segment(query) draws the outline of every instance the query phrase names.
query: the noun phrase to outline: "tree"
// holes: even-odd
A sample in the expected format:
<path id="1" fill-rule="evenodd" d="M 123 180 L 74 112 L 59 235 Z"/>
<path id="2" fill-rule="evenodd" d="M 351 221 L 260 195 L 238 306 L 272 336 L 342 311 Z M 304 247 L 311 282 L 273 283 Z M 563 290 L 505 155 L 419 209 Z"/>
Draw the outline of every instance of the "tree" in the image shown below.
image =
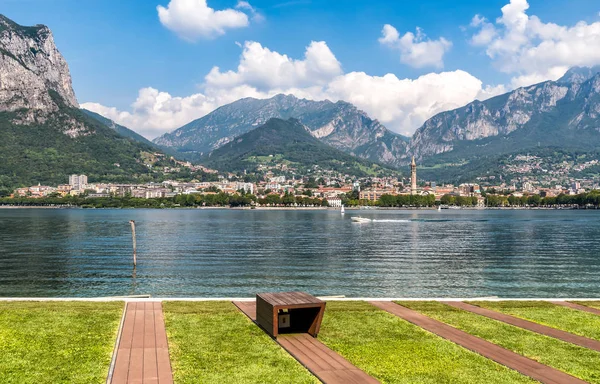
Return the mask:
<path id="1" fill-rule="evenodd" d="M 528 197 L 527 202 L 528 205 L 537 207 L 538 206 L 540 205 L 542 199 L 541 198 L 539 195 L 532 195 Z"/>
<path id="2" fill-rule="evenodd" d="M 442 196 L 440 200 L 441 204 L 446 205 L 454 205 L 455 203 L 455 196 L 448 194 L 446 194 Z"/>
<path id="3" fill-rule="evenodd" d="M 284 205 L 288 206 L 293 205 L 296 201 L 296 200 L 294 195 L 289 193 L 290 192 L 285 192 L 285 194 L 281 201 Z"/>
<path id="4" fill-rule="evenodd" d="M 379 205 L 383 207 L 393 207 L 397 206 L 397 201 L 396 196 L 395 196 L 388 194 L 383 194 L 379 199 Z"/>
<path id="5" fill-rule="evenodd" d="M 318 188 L 318 186 L 316 182 L 314 177 L 309 177 L 308 181 L 304 184 L 304 188 L 307 189 L 314 189 Z"/>

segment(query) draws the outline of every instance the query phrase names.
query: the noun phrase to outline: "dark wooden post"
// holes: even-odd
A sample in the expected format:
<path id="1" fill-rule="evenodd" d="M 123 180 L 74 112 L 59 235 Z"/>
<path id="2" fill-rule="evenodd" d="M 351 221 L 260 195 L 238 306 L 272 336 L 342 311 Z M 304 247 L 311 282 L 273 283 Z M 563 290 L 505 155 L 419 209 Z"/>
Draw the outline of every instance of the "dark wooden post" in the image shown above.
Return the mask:
<path id="1" fill-rule="evenodd" d="M 131 228 L 132 232 L 133 248 L 133 263 L 134 267 L 136 266 L 137 262 L 137 252 L 136 239 L 135 222 L 134 220 L 130 220 Z"/>

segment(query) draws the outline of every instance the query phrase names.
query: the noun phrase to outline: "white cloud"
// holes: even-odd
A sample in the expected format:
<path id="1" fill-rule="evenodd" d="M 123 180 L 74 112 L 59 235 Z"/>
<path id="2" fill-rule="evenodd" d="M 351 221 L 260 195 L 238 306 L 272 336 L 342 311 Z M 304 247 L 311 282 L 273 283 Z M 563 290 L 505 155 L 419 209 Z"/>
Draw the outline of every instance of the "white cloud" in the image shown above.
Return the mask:
<path id="1" fill-rule="evenodd" d="M 261 90 L 266 90 L 274 88 L 304 87 L 312 85 L 322 85 L 333 77 L 342 73 L 341 65 L 325 42 L 313 42 L 306 48 L 304 59 L 299 60 L 290 59 L 287 55 L 272 51 L 256 42 L 245 42 L 240 62 L 236 71 L 221 72 L 218 67 L 214 67 L 206 77 L 207 86 L 216 88 L 229 87 L 233 85 L 246 84 Z"/>
<path id="2" fill-rule="evenodd" d="M 175 129 L 223 105 L 244 97 L 267 98 L 279 93 L 293 94 L 298 97 L 319 100 L 329 99 L 333 101 L 344 100 L 352 103 L 396 132 L 409 135 L 427 119 L 440 112 L 467 104 L 477 98 L 484 99 L 505 92 L 503 87 L 483 87 L 480 80 L 464 71 L 457 71 L 427 74 L 414 79 L 400 79 L 396 75 L 372 76 L 362 72 L 344 73 L 341 65 L 325 42 L 311 42 L 307 47 L 303 58 L 295 59 L 269 49 L 256 42 L 245 42 L 237 69 L 223 72 L 216 66 L 206 75 L 200 93 L 185 97 L 176 97 L 152 88 L 142 88 L 129 113 L 95 103 L 83 103 L 82 107 L 99 113 L 150 138 Z"/>
<path id="3" fill-rule="evenodd" d="M 400 79 L 392 73 L 381 77 L 368 75 L 363 72 L 353 72 L 335 78 L 326 89 L 326 94 L 333 99 L 342 99 L 354 104 L 382 122 L 389 128 L 395 131 L 406 135 L 410 135 L 429 118 L 440 112 L 460 107 L 478 98 L 486 98 L 499 94 L 497 89 L 482 89 L 482 81 L 464 71 L 459 70 L 451 72 L 431 73 L 421 76 L 416 79 Z"/>
<path id="4" fill-rule="evenodd" d="M 200 38 L 212 38 L 224 34 L 227 29 L 240 28 L 245 27 L 249 25 L 248 15 L 238 9 L 244 9 L 248 11 L 253 15 L 258 15 L 252 6 L 246 1 L 240 1 L 235 9 L 215 10 L 209 7 L 206 0 L 171 0 L 166 8 L 160 5 L 157 8 L 159 19 L 164 26 L 176 33 L 181 37 L 187 40 L 194 41 Z"/>
<path id="5" fill-rule="evenodd" d="M 591 24 L 581 21 L 572 26 L 563 26 L 552 23 L 544 23 L 535 15 L 530 16 L 526 13 L 529 7 L 527 0 L 512 0 L 501 9 L 502 15 L 493 24 L 477 14 L 470 25 L 478 29 L 471 39 L 472 44 L 486 47 L 486 52 L 500 71 L 514 75 L 511 84 L 515 86 L 523 86 L 546 80 L 555 80 L 562 76 L 569 67 L 576 66 L 591 66 L 600 64 L 600 21 Z"/>
<path id="6" fill-rule="evenodd" d="M 379 40 L 380 43 L 387 46 L 400 51 L 400 58 L 401 62 L 416 68 L 428 67 L 443 68 L 443 56 L 452 46 L 451 42 L 442 37 L 438 40 L 432 40 L 427 38 L 420 27 L 416 27 L 416 35 L 411 32 L 407 32 L 401 37 L 396 29 L 392 25 L 386 24 L 382 30 L 382 36 Z"/>
<path id="7" fill-rule="evenodd" d="M 473 45 L 482 46 L 489 44 L 496 36 L 497 34 L 496 30 L 493 24 L 489 23 L 485 18 L 479 15 L 475 15 L 472 20 L 470 25 L 473 27 L 480 27 L 480 31 L 472 37 L 471 42 Z"/>
<path id="8" fill-rule="evenodd" d="M 236 6 L 237 9 L 246 9 L 252 11 L 255 9 L 250 5 L 250 3 L 246 1 L 238 1 L 237 5 Z"/>
<path id="9" fill-rule="evenodd" d="M 249 11 L 251 15 L 254 22 L 261 22 L 265 20 L 264 16 L 256 10 L 257 9 L 248 3 L 250 2 L 239 0 L 236 6 L 236 9 L 243 9 Z"/>

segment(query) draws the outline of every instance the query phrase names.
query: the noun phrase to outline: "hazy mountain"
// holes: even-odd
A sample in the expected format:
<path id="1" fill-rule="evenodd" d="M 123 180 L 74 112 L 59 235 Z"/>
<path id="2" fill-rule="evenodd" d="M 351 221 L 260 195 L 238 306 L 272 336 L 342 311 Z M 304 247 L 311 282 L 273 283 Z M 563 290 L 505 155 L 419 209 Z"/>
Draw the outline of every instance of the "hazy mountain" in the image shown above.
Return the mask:
<path id="1" fill-rule="evenodd" d="M 348 154 L 321 142 L 313 136 L 307 128 L 297 119 L 281 120 L 283 119 L 272 118 L 262 125 L 242 135 L 204 156 L 200 159 L 202 163 L 212 168 L 231 172 L 257 169 L 261 164 L 266 165 L 276 163 L 285 164 L 292 168 L 307 169 L 317 166 L 323 169 L 335 170 L 352 175 L 366 176 L 370 174 L 374 175 L 381 172 L 390 174 L 390 170 L 368 161 Z"/>
<path id="2" fill-rule="evenodd" d="M 0 187 L 10 188 L 18 185 L 44 183 L 58 184 L 67 182 L 67 176 L 72 173 L 81 173 L 89 175 L 91 180 L 130 180 L 149 172 L 141 159 L 141 152 L 152 149 L 147 145 L 139 144 L 121 136 L 114 130 L 83 114 L 79 109 L 71 84 L 71 78 L 67 64 L 55 45 L 51 31 L 45 26 L 23 27 L 0 14 L 0 138 Z"/>
<path id="3" fill-rule="evenodd" d="M 309 129 L 312 135 L 323 142 L 343 151 L 370 160 L 393 165 L 397 164 L 397 156 L 405 152 L 408 138 L 391 132 L 377 121 L 372 119 L 365 113 L 349 103 L 341 101 L 334 103 L 330 101 L 313 101 L 280 94 L 268 99 L 245 98 L 221 107 L 201 118 L 193 121 L 171 133 L 166 134 L 154 140 L 155 144 L 174 149 L 192 158 L 205 154 L 231 141 L 236 137 L 261 125 L 271 118 L 296 118 Z"/>

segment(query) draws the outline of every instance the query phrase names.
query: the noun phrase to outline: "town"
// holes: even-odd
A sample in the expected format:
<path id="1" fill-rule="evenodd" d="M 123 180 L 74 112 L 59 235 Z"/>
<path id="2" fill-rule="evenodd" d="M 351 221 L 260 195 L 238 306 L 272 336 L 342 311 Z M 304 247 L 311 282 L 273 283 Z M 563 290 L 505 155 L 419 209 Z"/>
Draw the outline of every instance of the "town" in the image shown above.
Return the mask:
<path id="1" fill-rule="evenodd" d="M 75 197 L 86 200 L 108 198 L 167 199 L 174 202 L 174 206 L 268 206 L 323 207 L 362 206 L 402 207 L 463 206 L 474 207 L 541 206 L 545 198 L 546 205 L 569 204 L 571 200 L 555 201 L 558 196 L 580 196 L 597 189 L 594 179 L 574 180 L 568 185 L 558 185 L 543 188 L 529 178 L 524 178 L 519 185 L 502 183 L 495 185 L 486 180 L 481 183 L 463 183 L 459 185 L 444 184 L 440 185 L 433 181 L 417 181 L 417 166 L 413 158 L 410 171 L 411 176 L 408 181 L 400 176 L 372 177 L 358 177 L 315 170 L 314 176 L 282 175 L 277 173 L 278 167 L 264 168 L 261 174 L 245 175 L 223 173 L 187 162 L 172 160 L 177 163 L 177 167 L 165 167 L 161 170 L 166 174 L 181 172 L 182 168 L 208 175 L 215 181 L 183 180 L 169 180 L 137 184 L 125 183 L 102 183 L 90 181 L 86 175 L 70 175 L 67 183 L 55 186 L 37 185 L 17 189 L 2 204 L 32 199 L 63 198 L 67 200 Z M 536 161 L 535 157 L 518 157 L 517 161 L 528 163 Z"/>

